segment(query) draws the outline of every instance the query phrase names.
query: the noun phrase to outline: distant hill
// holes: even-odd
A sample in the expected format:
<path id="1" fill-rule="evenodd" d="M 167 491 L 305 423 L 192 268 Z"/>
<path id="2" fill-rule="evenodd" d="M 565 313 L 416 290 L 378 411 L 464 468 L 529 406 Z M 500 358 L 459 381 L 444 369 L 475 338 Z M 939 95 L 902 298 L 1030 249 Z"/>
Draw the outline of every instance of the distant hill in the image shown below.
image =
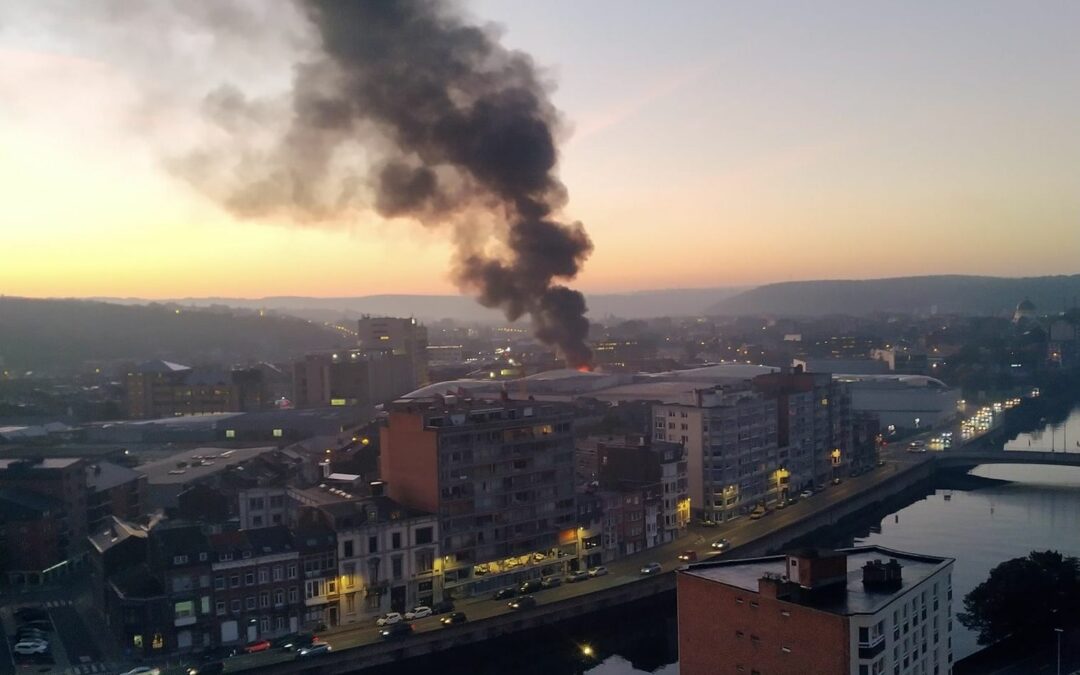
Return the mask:
<path id="1" fill-rule="evenodd" d="M 1029 298 L 1040 312 L 1061 312 L 1064 303 L 1070 306 L 1080 297 L 1080 275 L 1017 278 L 947 275 L 864 280 L 829 280 L 774 283 L 748 290 L 720 301 L 710 307 L 709 314 L 726 315 L 761 314 L 787 316 L 805 316 L 835 314 L 864 315 L 876 312 L 914 313 L 951 313 L 993 315 L 1011 313 L 1022 299 Z"/>
<path id="2" fill-rule="evenodd" d="M 204 298 L 178 298 L 167 302 L 203 307 L 223 306 L 253 309 L 269 309 L 311 320 L 326 321 L 358 317 L 362 314 L 397 316 L 413 316 L 424 321 L 434 321 L 445 318 L 490 323 L 505 322 L 501 313 L 483 307 L 470 297 L 462 295 L 406 295 L 402 294 L 325 298 L 293 296 L 279 296 L 254 299 L 218 297 Z M 586 294 L 590 317 L 597 320 L 612 316 L 626 319 L 636 319 L 663 316 L 687 316 L 700 315 L 717 302 L 739 292 L 742 288 L 707 288 L 656 290 L 619 294 Z M 107 298 L 109 302 L 144 304 L 147 300 Z"/>
<path id="3" fill-rule="evenodd" d="M 125 305 L 78 300 L 48 300 L 0 297 L 0 358 L 7 369 L 59 372 L 67 371 L 89 361 L 140 360 L 162 358 L 189 364 L 291 359 L 309 350 L 338 347 L 349 343 L 350 339 L 323 326 L 292 317 L 261 316 L 256 312 L 180 309 L 161 304 Z"/>

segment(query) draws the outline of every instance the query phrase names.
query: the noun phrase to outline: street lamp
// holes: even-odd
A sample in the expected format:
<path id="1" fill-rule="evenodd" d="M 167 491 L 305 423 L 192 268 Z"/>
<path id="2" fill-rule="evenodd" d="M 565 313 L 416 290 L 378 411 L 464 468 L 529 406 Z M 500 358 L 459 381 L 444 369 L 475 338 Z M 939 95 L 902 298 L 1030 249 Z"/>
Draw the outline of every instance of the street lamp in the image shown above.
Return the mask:
<path id="1" fill-rule="evenodd" d="M 1057 652 L 1056 656 L 1057 663 L 1057 667 L 1056 669 L 1057 675 L 1061 675 L 1061 641 L 1063 632 L 1062 628 L 1059 627 L 1054 629 L 1057 639 Z"/>

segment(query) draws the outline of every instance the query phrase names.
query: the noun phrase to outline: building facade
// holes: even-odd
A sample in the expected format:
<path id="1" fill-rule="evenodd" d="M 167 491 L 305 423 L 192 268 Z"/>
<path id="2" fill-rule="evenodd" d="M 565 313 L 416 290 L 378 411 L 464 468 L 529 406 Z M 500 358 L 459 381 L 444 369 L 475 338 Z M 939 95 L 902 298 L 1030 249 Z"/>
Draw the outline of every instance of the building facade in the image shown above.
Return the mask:
<path id="1" fill-rule="evenodd" d="M 358 320 L 358 329 L 357 338 L 359 347 L 370 352 L 377 351 L 387 351 L 393 354 L 407 357 L 412 370 L 415 387 L 426 385 L 428 381 L 428 335 L 426 327 L 419 323 L 413 318 L 400 318 L 364 316 Z"/>
<path id="2" fill-rule="evenodd" d="M 440 552 L 444 558 L 443 580 L 446 591 L 460 596 L 515 584 L 518 580 L 565 571 L 578 552 L 574 484 L 573 412 L 570 406 L 511 400 L 506 396 L 492 400 L 439 396 L 396 401 L 389 407 L 386 424 L 381 431 L 380 470 L 389 497 L 406 506 L 438 515 Z"/>
<path id="3" fill-rule="evenodd" d="M 697 390 L 693 404 L 668 404 L 653 406 L 653 439 L 682 444 L 686 448 L 689 496 L 691 511 L 708 520 L 725 521 L 748 512 L 758 505 L 776 501 L 787 488 L 783 457 L 778 442 L 777 401 L 751 390 L 748 383 Z"/>
<path id="4" fill-rule="evenodd" d="M 952 670 L 951 559 L 900 552 L 873 546 L 831 552 L 806 551 L 791 555 L 693 564 L 677 573 L 680 674 L 693 675 L 721 673 L 776 674 L 830 673 L 854 675 L 948 675 Z"/>

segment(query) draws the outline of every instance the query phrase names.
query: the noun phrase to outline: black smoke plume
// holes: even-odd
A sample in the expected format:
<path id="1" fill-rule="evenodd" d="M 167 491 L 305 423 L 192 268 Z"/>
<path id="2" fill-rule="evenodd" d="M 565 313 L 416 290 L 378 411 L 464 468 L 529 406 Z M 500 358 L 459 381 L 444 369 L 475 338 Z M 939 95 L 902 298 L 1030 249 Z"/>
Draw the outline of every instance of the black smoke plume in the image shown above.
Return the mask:
<path id="1" fill-rule="evenodd" d="M 461 285 L 475 291 L 481 304 L 502 310 L 511 321 L 529 315 L 537 338 L 556 347 L 571 367 L 590 364 L 584 296 L 556 282 L 575 277 L 593 247 L 581 224 L 560 222 L 557 215 L 566 201 L 566 190 L 556 175 L 558 115 L 529 55 L 503 48 L 490 30 L 467 24 L 448 3 L 429 0 L 301 0 L 302 12 L 315 26 L 320 53 L 298 68 L 292 91 L 292 119 L 272 156 L 249 164 L 250 174 L 225 202 L 238 213 L 255 216 L 283 208 L 318 219 L 348 208 L 367 188 L 373 208 L 385 217 L 412 217 L 426 224 L 455 226 L 458 250 L 454 276 Z M 340 169 L 341 159 L 351 145 L 360 145 L 366 157 L 366 178 Z M 495 249 L 488 239 L 494 216 Z"/>

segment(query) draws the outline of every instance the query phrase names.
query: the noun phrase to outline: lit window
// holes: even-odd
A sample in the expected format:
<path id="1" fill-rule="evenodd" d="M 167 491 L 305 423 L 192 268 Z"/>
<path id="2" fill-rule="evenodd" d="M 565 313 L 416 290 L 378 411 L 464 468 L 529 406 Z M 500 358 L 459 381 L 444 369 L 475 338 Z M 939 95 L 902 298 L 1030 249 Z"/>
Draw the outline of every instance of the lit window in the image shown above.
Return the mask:
<path id="1" fill-rule="evenodd" d="M 283 436 L 283 430 L 281 429 L 273 429 L 272 433 L 273 437 L 279 438 Z"/>
<path id="2" fill-rule="evenodd" d="M 236 431 L 232 429 L 229 429 L 225 431 L 225 437 L 231 439 L 236 437 Z"/>

